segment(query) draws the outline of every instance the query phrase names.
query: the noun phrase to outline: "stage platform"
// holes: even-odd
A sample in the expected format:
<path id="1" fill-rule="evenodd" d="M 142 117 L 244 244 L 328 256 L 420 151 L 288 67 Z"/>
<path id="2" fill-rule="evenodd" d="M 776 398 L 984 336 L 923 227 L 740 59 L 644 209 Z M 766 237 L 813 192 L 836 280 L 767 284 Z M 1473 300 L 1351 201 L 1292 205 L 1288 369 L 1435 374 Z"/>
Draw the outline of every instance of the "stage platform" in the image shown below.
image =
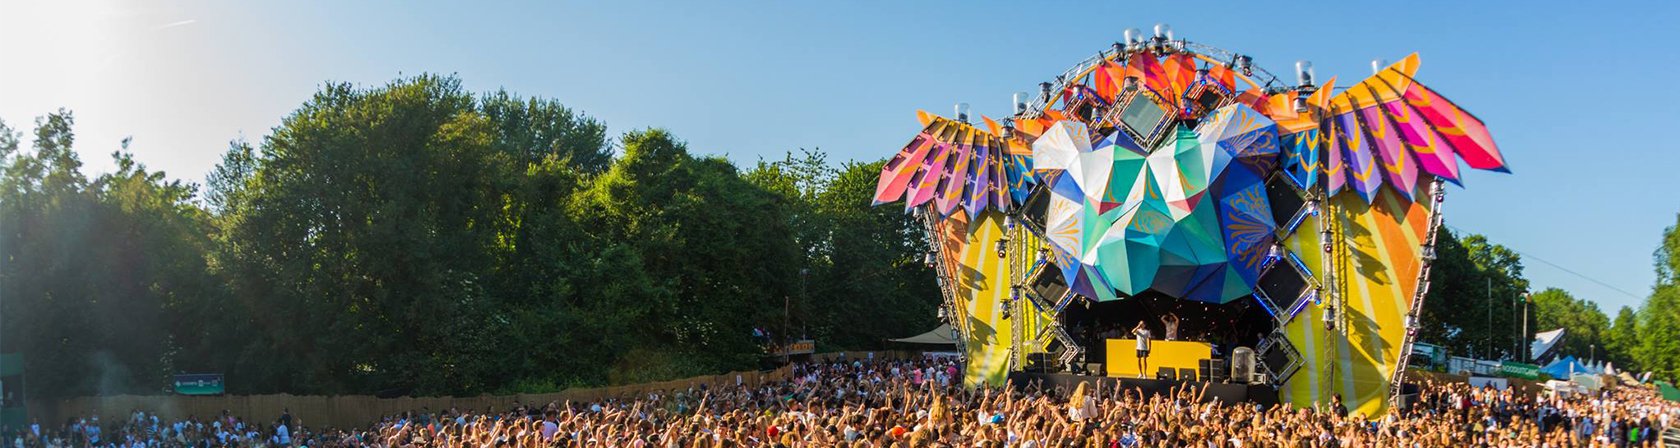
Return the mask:
<path id="1" fill-rule="evenodd" d="M 1137 364 L 1136 339 L 1106 339 L 1106 348 L 1105 373 L 1112 377 L 1123 377 L 1154 376 L 1158 368 L 1163 367 L 1197 370 L 1199 361 L 1212 358 L 1212 344 L 1201 342 L 1158 340 L 1152 341 L 1147 372 L 1139 372 Z"/>
<path id="2" fill-rule="evenodd" d="M 1248 402 L 1268 407 L 1279 403 L 1279 394 L 1272 386 L 1225 383 L 1214 383 L 1132 378 L 1119 378 L 1053 373 L 1014 372 L 1009 375 L 1010 381 L 1018 387 L 1042 380 L 1044 389 L 1051 389 L 1060 386 L 1067 391 L 1071 391 L 1081 382 L 1091 381 L 1095 385 L 1100 384 L 1105 391 L 1118 387 L 1125 389 L 1141 391 L 1145 397 L 1170 393 L 1174 387 L 1186 384 L 1192 384 L 1198 387 L 1209 387 L 1203 401 L 1219 400 L 1226 403 Z"/>

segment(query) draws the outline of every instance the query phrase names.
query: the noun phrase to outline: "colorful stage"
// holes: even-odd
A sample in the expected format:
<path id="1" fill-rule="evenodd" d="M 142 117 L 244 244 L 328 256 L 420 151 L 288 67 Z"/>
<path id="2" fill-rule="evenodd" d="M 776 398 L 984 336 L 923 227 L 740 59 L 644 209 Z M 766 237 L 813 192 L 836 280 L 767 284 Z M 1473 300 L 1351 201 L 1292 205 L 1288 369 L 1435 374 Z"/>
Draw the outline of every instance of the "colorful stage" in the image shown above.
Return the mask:
<path id="1" fill-rule="evenodd" d="M 1447 184 L 1461 180 L 1461 166 L 1505 172 L 1504 160 L 1483 122 L 1415 79 L 1420 59 L 1414 54 L 1392 64 L 1373 64 L 1373 75 L 1339 89 L 1335 78 L 1318 80 L 1309 64 L 1298 65 L 1293 83 L 1257 66 L 1249 56 L 1157 33 L 1153 39 L 1128 29 L 1125 40 L 1040 84 L 1035 95 L 1017 94 L 1007 118 L 972 117 L 964 104 L 949 118 L 918 112 L 923 129 L 882 167 L 874 204 L 904 203 L 905 211 L 923 223 L 930 246 L 928 261 L 939 275 L 948 320 L 961 333 L 970 384 L 998 384 L 1033 361 L 1059 368 L 1103 362 L 1106 375 L 1137 377 L 1133 341 L 1101 337 L 1143 322 L 1158 336 L 1168 314 L 1184 319 L 1187 339 L 1221 341 L 1220 348 L 1245 348 L 1259 376 L 1296 406 L 1308 406 L 1340 393 L 1354 411 L 1374 415 L 1396 400 L 1424 295 Z M 1207 344 L 1156 341 L 1149 367 L 1196 368 L 1212 351 Z"/>

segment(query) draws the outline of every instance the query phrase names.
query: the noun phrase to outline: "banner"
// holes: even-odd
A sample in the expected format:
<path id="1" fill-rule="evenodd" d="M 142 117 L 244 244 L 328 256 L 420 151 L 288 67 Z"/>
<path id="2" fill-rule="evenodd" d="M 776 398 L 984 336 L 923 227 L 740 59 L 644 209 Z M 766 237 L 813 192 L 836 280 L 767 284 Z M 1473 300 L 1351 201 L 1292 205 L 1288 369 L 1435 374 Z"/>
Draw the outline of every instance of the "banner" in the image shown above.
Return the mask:
<path id="1" fill-rule="evenodd" d="M 1511 362 L 1502 362 L 1500 366 L 1500 371 L 1503 376 L 1520 378 L 1532 380 L 1539 380 L 1539 366 L 1530 364 Z"/>
<path id="2" fill-rule="evenodd" d="M 181 374 L 173 376 L 174 393 L 182 395 L 222 395 L 225 391 L 222 374 Z"/>

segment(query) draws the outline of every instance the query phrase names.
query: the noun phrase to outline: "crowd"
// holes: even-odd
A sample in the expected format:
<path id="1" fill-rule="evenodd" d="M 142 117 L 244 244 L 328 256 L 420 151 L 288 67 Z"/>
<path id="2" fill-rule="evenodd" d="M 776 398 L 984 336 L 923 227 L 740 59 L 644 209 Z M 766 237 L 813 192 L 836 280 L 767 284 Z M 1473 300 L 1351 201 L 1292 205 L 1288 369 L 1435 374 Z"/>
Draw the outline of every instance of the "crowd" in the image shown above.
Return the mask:
<path id="1" fill-rule="evenodd" d="M 1656 447 L 1658 435 L 1680 418 L 1680 408 L 1644 388 L 1624 387 L 1566 397 L 1524 395 L 1511 390 L 1477 389 L 1462 383 L 1425 383 L 1417 405 L 1379 415 L 1351 414 L 1338 397 L 1319 407 L 1301 409 L 1221 402 L 1193 385 L 1172 388 L 1170 393 L 1145 396 L 1136 391 L 1084 383 L 1070 390 L 1025 383 L 974 389 L 960 387 L 959 366 L 951 360 L 923 359 L 910 361 L 852 361 L 796 365 L 789 380 L 763 384 L 662 391 L 636 397 L 588 403 L 559 402 L 516 406 L 506 409 L 424 411 L 389 417 L 361 430 L 309 432 L 287 414 L 272 422 L 249 423 L 225 415 L 205 422 L 194 418 L 166 424 L 140 411 L 115 426 L 78 420 L 50 432 L 34 426 L 12 439 L 18 447 L 51 446 L 385 446 L 718 448 L 751 447 L 1202 447 L 1572 447 Z"/>
<path id="2" fill-rule="evenodd" d="M 264 423 L 248 422 L 225 411 L 220 415 L 202 419 L 194 416 L 179 420 L 167 420 L 140 410 L 136 410 L 125 419 L 117 422 L 101 421 L 97 414 L 88 417 L 71 419 L 58 426 L 44 424 L 36 418 L 23 428 L 6 428 L 5 439 L 10 446 L 18 448 L 47 447 L 119 447 L 124 448 L 171 447 L 282 446 L 313 446 L 309 441 L 320 440 L 301 428 L 287 409 L 274 422 Z"/>

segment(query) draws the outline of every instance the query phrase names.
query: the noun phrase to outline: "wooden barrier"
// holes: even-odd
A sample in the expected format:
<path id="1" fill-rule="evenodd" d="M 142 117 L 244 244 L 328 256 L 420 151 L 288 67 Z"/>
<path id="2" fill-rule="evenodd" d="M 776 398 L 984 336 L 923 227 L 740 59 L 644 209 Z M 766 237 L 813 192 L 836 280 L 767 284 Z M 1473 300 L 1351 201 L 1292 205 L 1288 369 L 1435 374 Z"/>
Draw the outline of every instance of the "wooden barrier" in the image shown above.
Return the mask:
<path id="1" fill-rule="evenodd" d="M 29 400 L 28 407 L 31 417 L 51 426 L 70 418 L 100 415 L 103 421 L 120 421 L 136 410 L 158 414 L 160 418 L 173 420 L 191 417 L 202 419 L 221 415 L 224 410 L 253 424 L 273 424 L 284 410 L 289 410 L 299 424 L 312 428 L 330 427 L 339 428 L 365 427 L 386 417 L 408 411 L 437 411 L 455 408 L 480 412 L 493 409 L 499 412 L 514 407 L 514 403 L 545 405 L 551 402 L 587 402 L 610 398 L 641 397 L 653 392 L 673 393 L 702 385 L 712 388 L 742 384 L 755 387 L 766 382 L 784 380 L 790 375 L 790 369 L 784 367 L 773 371 L 745 371 L 662 382 L 592 388 L 570 389 L 558 393 L 463 397 L 403 397 L 387 399 L 361 395 L 339 396 L 301 396 L 285 394 L 237 396 L 124 395 L 97 397 L 83 397 L 60 400 Z"/>

